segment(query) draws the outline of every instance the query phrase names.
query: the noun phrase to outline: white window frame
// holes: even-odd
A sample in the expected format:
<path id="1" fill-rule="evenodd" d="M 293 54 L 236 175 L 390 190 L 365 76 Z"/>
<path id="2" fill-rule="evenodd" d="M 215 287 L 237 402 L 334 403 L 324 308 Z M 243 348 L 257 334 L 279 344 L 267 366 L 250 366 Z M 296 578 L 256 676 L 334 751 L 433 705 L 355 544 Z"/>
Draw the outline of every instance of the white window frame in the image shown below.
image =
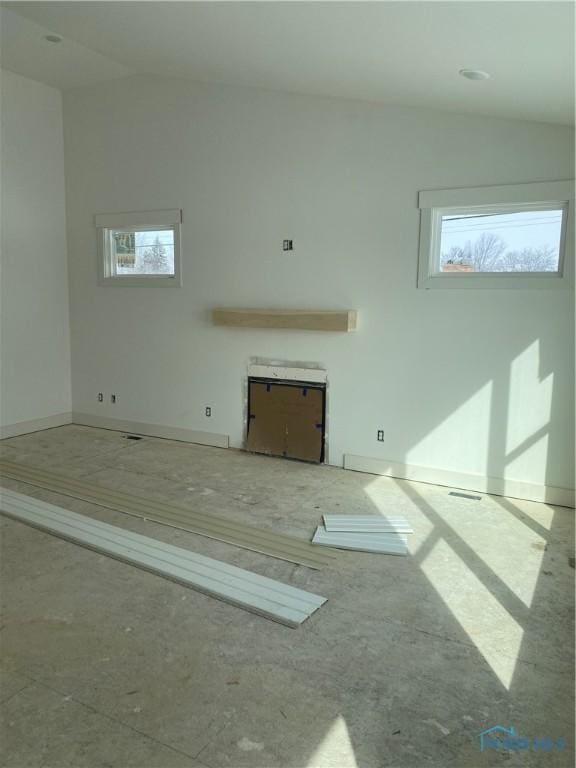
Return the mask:
<path id="1" fill-rule="evenodd" d="M 145 211 L 122 213 L 99 214 L 95 216 L 95 224 L 97 232 L 98 254 L 98 282 L 100 286 L 147 287 L 151 286 L 178 287 L 182 286 L 181 243 L 181 229 L 182 213 L 180 209 L 157 211 Z M 174 275 L 119 275 L 114 272 L 111 242 L 112 232 L 119 229 L 126 231 L 171 230 L 174 234 Z"/>
<path id="2" fill-rule="evenodd" d="M 426 289 L 514 289 L 571 288 L 574 284 L 574 226 L 574 180 L 487 187 L 420 191 L 418 201 L 420 212 L 420 235 L 418 277 L 418 287 Z M 510 213 L 522 211 L 555 209 L 564 210 L 560 246 L 558 272 L 486 272 L 480 273 L 440 271 L 440 245 L 442 217 L 451 214 L 458 215 L 480 213 Z"/>

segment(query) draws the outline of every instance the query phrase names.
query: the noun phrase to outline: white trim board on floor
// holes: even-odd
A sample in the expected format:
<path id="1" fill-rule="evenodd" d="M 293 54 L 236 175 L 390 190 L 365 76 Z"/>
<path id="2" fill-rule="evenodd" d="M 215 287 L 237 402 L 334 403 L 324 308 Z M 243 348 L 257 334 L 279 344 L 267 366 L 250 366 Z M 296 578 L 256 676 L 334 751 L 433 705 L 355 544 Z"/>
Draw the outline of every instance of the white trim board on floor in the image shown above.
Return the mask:
<path id="1" fill-rule="evenodd" d="M 573 508 L 575 501 L 575 489 L 541 485 L 508 479 L 468 474 L 434 468 L 399 463 L 378 458 L 344 454 L 344 468 L 365 473 L 422 482 L 447 487 L 539 502 Z"/>
<path id="2" fill-rule="evenodd" d="M 374 553 L 396 555 L 407 555 L 407 538 L 401 534 L 387 533 L 361 533 L 339 532 L 329 532 L 322 526 L 317 528 L 312 540 L 314 544 L 342 549 Z"/>
<path id="3" fill-rule="evenodd" d="M 0 440 L 2 440 L 47 429 L 63 426 L 72 423 L 72 413 L 66 412 L 37 419 L 18 422 L 8 425 L 0 426 Z"/>
<path id="4" fill-rule="evenodd" d="M 297 627 L 325 602 L 325 598 L 245 570 L 85 516 L 28 496 L 0 487 L 0 511 L 4 514 L 46 532 L 156 574 L 291 627 Z"/>
<path id="5" fill-rule="evenodd" d="M 71 421 L 75 424 L 136 434 L 204 445 L 214 447 L 229 448 L 229 436 L 222 434 L 169 426 L 113 418 L 91 414 L 73 412 Z"/>
<path id="6" fill-rule="evenodd" d="M 324 526 L 327 532 L 372 533 L 387 533 L 396 534 L 413 533 L 413 529 L 410 523 L 403 516 L 390 516 L 388 517 L 376 515 L 364 516 L 351 516 L 332 514 L 323 515 Z"/>
<path id="7" fill-rule="evenodd" d="M 246 524 L 185 507 L 137 496 L 113 489 L 64 476 L 36 467 L 0 460 L 0 475 L 47 490 L 94 504 L 143 519 L 174 527 L 274 557 L 318 569 L 331 563 L 335 556 L 334 552 L 325 550 L 320 552 L 306 540 L 268 530 L 257 526 Z"/>

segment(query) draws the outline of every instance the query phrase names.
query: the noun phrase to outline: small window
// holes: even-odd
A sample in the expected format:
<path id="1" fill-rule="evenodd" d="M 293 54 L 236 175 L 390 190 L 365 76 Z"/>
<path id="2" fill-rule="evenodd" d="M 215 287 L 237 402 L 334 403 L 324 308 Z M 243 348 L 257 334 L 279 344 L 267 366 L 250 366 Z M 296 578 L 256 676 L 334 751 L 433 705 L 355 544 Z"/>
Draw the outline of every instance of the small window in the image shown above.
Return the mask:
<path id="1" fill-rule="evenodd" d="M 96 217 L 99 241 L 99 267 L 100 285 L 181 285 L 180 252 L 180 211 L 161 211 L 159 212 L 141 212 L 125 214 L 103 214 Z"/>
<path id="2" fill-rule="evenodd" d="M 570 266 L 565 259 L 566 243 L 571 229 L 570 218 L 573 187 L 568 181 L 489 188 L 450 190 L 420 193 L 421 225 L 419 287 L 463 288 L 566 287 Z"/>

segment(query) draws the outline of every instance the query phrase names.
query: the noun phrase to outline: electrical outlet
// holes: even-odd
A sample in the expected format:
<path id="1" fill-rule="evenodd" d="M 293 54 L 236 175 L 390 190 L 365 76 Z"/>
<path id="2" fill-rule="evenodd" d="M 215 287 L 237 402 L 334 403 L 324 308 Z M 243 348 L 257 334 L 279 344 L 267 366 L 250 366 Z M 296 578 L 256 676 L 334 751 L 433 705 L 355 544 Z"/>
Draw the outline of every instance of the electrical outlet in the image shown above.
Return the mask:
<path id="1" fill-rule="evenodd" d="M 211 407 L 207 406 L 205 409 L 205 416 L 207 417 L 211 417 Z"/>
<path id="2" fill-rule="evenodd" d="M 113 404 L 117 403 L 116 402 L 116 396 L 115 394 L 111 394 L 110 398 L 110 402 Z"/>
<path id="3" fill-rule="evenodd" d="M 284 240 L 283 241 L 283 251 L 292 251 L 293 249 L 293 241 L 291 240 L 286 239 Z"/>
<path id="4" fill-rule="evenodd" d="M 384 442 L 384 430 L 378 430 L 377 433 L 377 441 Z"/>
<path id="5" fill-rule="evenodd" d="M 103 393 L 98 393 L 98 402 L 103 402 L 104 398 L 104 397 Z"/>

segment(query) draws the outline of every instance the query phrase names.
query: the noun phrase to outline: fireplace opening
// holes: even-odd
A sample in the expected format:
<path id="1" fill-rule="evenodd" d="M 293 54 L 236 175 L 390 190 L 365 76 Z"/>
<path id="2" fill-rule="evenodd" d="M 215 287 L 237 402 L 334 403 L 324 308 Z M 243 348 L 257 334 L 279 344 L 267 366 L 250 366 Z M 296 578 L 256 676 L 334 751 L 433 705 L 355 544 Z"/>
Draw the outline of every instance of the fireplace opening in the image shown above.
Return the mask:
<path id="1" fill-rule="evenodd" d="M 269 379 L 249 376 L 248 384 L 247 440 L 246 449 L 251 452 L 317 463 L 324 462 L 325 446 L 326 396 L 326 384 L 300 381 Z"/>

